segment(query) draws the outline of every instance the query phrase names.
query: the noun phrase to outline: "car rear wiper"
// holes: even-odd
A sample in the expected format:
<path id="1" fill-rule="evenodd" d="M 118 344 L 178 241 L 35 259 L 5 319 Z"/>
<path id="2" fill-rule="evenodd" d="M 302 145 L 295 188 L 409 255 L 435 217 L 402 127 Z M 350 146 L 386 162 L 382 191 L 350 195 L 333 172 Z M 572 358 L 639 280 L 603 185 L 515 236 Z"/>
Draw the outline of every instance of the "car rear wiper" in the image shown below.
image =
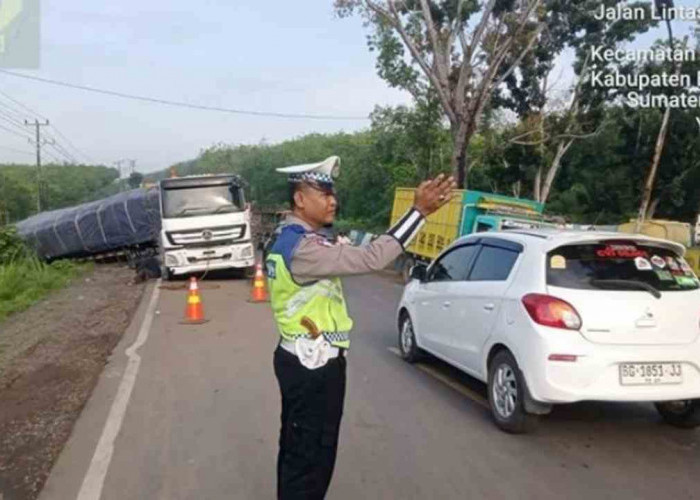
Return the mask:
<path id="1" fill-rule="evenodd" d="M 661 292 L 650 284 L 639 281 L 632 280 L 612 279 L 592 279 L 588 282 L 594 286 L 598 286 L 602 288 L 607 286 L 616 287 L 622 287 L 638 289 L 642 289 L 652 294 L 655 298 L 660 299 L 661 297 Z"/>

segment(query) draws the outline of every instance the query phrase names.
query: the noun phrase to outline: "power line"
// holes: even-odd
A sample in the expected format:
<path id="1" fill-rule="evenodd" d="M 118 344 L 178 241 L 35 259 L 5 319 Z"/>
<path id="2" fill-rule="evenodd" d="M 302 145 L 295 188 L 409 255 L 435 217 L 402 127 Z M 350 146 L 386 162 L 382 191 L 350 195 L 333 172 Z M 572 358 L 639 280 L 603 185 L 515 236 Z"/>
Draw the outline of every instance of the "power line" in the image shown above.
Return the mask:
<path id="1" fill-rule="evenodd" d="M 23 138 L 26 139 L 30 138 L 28 136 L 15 131 L 16 130 L 11 129 L 0 124 L 0 129 L 2 129 L 13 134 Z"/>
<path id="2" fill-rule="evenodd" d="M 4 117 L 5 120 L 10 123 L 23 129 L 25 127 L 21 126 L 22 122 L 22 121 L 18 120 L 12 116 L 12 115 L 1 109 L 0 110 L 0 117 Z M 24 120 L 24 118 L 21 119 Z"/>
<path id="3" fill-rule="evenodd" d="M 1 73 L 16 77 L 90 92 L 153 103 L 200 110 L 222 112 L 226 113 L 268 117 L 302 119 L 325 120 L 368 120 L 367 116 L 360 117 L 355 116 L 322 115 L 287 113 L 281 113 L 247 110 L 200 105 L 124 93 L 116 91 L 101 89 L 60 81 L 13 72 L 5 70 L 0 70 Z"/>
<path id="4" fill-rule="evenodd" d="M 16 109 L 5 103 L 1 101 L 0 102 L 0 106 L 3 108 L 11 115 L 16 119 L 20 121 L 24 120 L 27 116 L 22 114 Z"/>
<path id="5" fill-rule="evenodd" d="M 44 152 L 45 155 L 50 157 L 56 163 L 60 165 L 61 164 L 65 162 L 65 160 L 60 158 L 56 155 L 50 151 L 45 149 Z"/>
<path id="6" fill-rule="evenodd" d="M 0 90 L 0 95 L 4 96 L 5 97 L 27 111 L 31 114 L 35 115 L 44 120 L 47 120 L 47 118 L 38 113 L 34 111 L 30 108 L 12 97 L 4 92 Z"/>
<path id="7" fill-rule="evenodd" d="M 4 146 L 0 146 L 0 149 L 11 151 L 17 153 L 19 153 L 33 156 L 36 153 L 32 152 L 18 149 Z"/>
<path id="8" fill-rule="evenodd" d="M 65 149 L 61 144 L 56 142 L 53 137 L 47 135 L 53 142 L 49 144 L 59 153 L 69 161 L 74 164 L 79 164 L 80 162 L 76 160 L 76 158 Z"/>
<path id="9" fill-rule="evenodd" d="M 31 135 L 26 133 L 26 129 L 23 127 L 20 129 L 18 124 L 10 119 L 6 118 L 1 112 L 0 115 L 0 120 L 4 120 L 6 122 L 10 125 L 14 126 L 16 130 L 21 130 L 23 131 L 20 133 L 26 134 L 24 137 L 29 138 L 31 138 Z"/>
<path id="10" fill-rule="evenodd" d="M 79 149 L 54 125 L 51 125 L 56 134 L 57 134 L 77 153 L 84 158 L 90 163 L 94 164 L 95 163 L 92 158 Z"/>
<path id="11" fill-rule="evenodd" d="M 95 163 L 92 158 L 91 158 L 75 146 L 53 123 L 51 126 L 58 135 L 76 152 L 83 157 L 88 160 L 89 163 Z M 0 94 L 6 98 L 30 113 L 47 121 L 47 118 L 33 110 L 33 109 L 6 93 L 0 90 Z M 0 101 L 0 105 L 12 110 L 22 118 L 20 119 L 24 119 L 17 110 Z"/>

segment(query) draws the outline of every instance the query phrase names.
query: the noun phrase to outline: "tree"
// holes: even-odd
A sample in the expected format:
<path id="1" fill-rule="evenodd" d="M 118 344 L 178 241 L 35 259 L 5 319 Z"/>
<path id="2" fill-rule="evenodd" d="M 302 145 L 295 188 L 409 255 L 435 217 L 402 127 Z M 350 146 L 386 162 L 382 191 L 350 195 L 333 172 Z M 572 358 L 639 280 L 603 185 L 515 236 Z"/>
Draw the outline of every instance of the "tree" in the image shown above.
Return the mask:
<path id="1" fill-rule="evenodd" d="M 129 179 L 128 177 L 128 182 L 129 186 L 133 189 L 136 189 L 140 187 L 142 182 L 143 182 L 143 176 L 141 173 L 137 172 L 131 172 Z"/>
<path id="2" fill-rule="evenodd" d="M 638 232 L 644 222 L 645 218 L 653 216 L 655 205 L 651 202 L 657 170 L 659 166 L 666 142 L 671 115 L 671 107 L 667 106 L 664 112 L 660 128 L 657 137 L 654 152 L 644 185 L 635 228 Z M 670 50 L 676 49 L 670 18 L 666 18 L 665 21 L 668 33 L 668 46 Z M 673 0 L 655 0 L 655 9 L 660 10 L 663 8 L 673 6 Z M 672 73 L 676 76 L 680 75 L 684 68 L 683 62 L 677 62 L 673 64 L 673 69 Z M 684 51 L 687 47 L 688 37 L 685 37 L 680 49 Z M 700 53 L 696 49 L 696 56 Z"/>
<path id="3" fill-rule="evenodd" d="M 639 34 L 646 31 L 657 22 L 649 14 L 650 5 L 640 2 L 631 3 L 629 7 L 646 9 L 647 15 L 641 19 L 617 22 L 593 17 L 601 0 L 546 0 L 545 5 L 547 13 L 543 18 L 545 28 L 536 48 L 520 61 L 516 70 L 507 77 L 502 88 L 496 90 L 493 98 L 494 104 L 516 111 L 521 121 L 516 136 L 511 139 L 514 143 L 528 147 L 529 154 L 537 158 L 533 179 L 533 198 L 543 203 L 547 201 L 564 157 L 576 141 L 591 138 L 604 129 L 604 108 L 617 98 L 617 89 L 593 88 L 589 83 L 592 70 L 609 72 L 618 64 L 612 61 L 603 62 L 592 56 L 594 49 L 601 51 L 618 48 L 621 43 L 632 41 Z M 575 77 L 567 97 L 561 100 L 552 98 L 553 88 L 552 75 L 557 56 L 566 48 L 573 49 L 575 58 L 573 65 Z M 613 7 L 622 0 L 605 0 L 606 7 Z"/>
<path id="4" fill-rule="evenodd" d="M 451 161 L 452 169 L 460 187 L 465 187 L 470 165 L 467 159 L 467 149 L 493 93 L 537 43 L 544 27 L 540 19 L 543 14 L 543 0 L 487 0 L 483 3 L 473 0 L 448 0 L 439 2 L 434 0 L 335 0 L 336 12 L 341 16 L 347 16 L 359 11 L 372 31 L 368 38 L 370 50 L 377 51 L 377 66 L 379 75 L 391 85 L 409 91 L 418 102 L 424 100 L 429 92 L 434 92 L 449 122 L 453 145 Z M 410 60 L 406 61 L 405 48 L 410 52 Z"/>

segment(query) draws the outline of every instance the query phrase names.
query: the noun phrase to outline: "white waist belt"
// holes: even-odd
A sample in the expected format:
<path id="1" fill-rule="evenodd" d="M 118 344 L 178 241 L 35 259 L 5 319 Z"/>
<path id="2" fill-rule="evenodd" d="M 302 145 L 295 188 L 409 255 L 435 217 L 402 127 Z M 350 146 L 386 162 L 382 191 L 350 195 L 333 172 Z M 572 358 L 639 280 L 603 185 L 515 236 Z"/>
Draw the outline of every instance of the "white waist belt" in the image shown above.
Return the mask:
<path id="1" fill-rule="evenodd" d="M 281 339 L 279 345 L 284 349 L 297 357 L 295 346 L 295 342 L 283 339 Z M 329 358 L 337 358 L 340 352 L 340 348 L 331 345 L 328 349 Z"/>

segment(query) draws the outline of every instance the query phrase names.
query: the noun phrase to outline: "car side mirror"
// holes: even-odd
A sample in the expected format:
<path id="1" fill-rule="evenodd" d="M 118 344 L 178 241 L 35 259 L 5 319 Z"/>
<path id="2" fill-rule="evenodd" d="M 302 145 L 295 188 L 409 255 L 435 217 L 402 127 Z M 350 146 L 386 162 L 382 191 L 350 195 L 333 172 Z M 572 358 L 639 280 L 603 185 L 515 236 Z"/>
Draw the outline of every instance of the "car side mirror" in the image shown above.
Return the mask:
<path id="1" fill-rule="evenodd" d="M 416 279 L 420 281 L 425 281 L 427 274 L 427 267 L 423 264 L 417 264 L 412 267 L 410 271 L 410 275 L 411 279 Z"/>

